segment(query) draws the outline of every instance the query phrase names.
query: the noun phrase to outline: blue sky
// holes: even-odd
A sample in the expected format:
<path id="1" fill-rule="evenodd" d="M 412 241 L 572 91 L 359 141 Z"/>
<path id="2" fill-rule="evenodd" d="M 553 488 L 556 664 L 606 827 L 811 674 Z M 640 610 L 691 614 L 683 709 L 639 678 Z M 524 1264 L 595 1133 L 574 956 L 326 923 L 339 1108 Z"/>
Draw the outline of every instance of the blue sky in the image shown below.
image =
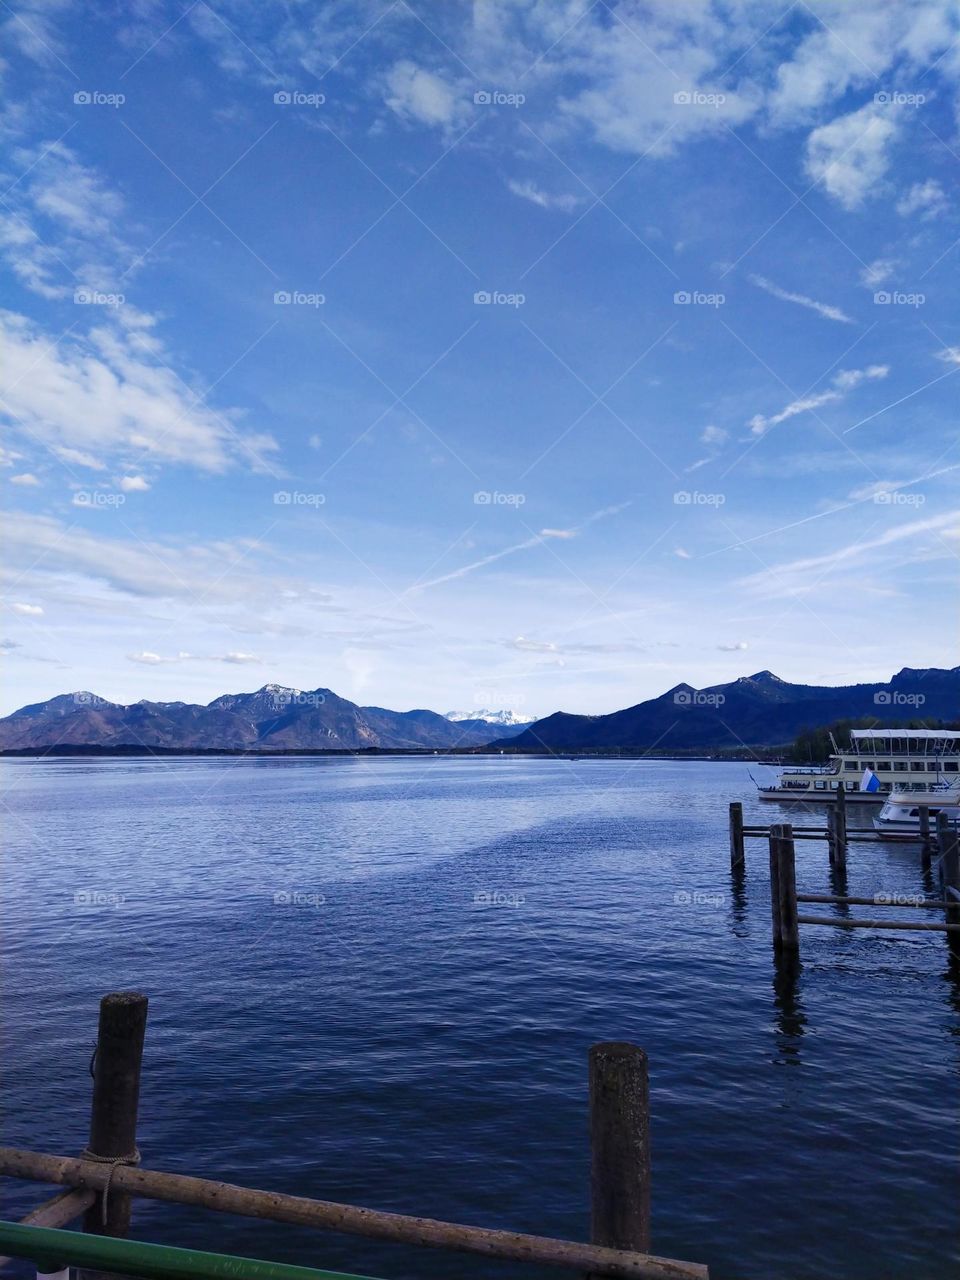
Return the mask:
<path id="1" fill-rule="evenodd" d="M 702 686 L 768 667 L 787 679 L 834 683 L 883 678 L 901 666 L 956 665 L 959 325 L 957 313 L 960 12 L 944 3 L 572 2 L 261 4 L 234 2 L 77 7 L 55 0 L 4 6 L 1 409 L 7 522 L 4 710 L 80 687 L 124 703 L 143 697 L 197 701 L 274 681 L 397 708 L 506 706 L 528 715 L 612 711 L 686 680 Z"/>

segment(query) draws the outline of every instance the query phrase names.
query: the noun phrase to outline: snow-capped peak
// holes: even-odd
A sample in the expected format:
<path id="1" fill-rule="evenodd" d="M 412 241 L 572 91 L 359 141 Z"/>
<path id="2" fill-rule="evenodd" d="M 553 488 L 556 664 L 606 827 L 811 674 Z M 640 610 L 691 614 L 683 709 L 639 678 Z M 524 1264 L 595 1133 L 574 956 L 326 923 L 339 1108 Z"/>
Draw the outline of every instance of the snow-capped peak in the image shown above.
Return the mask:
<path id="1" fill-rule="evenodd" d="M 488 723 L 509 726 L 521 725 L 531 723 L 535 720 L 534 716 L 519 715 L 511 710 L 503 710 L 478 709 L 474 711 L 450 711 L 445 714 L 445 718 L 451 721 L 456 722 L 471 720 L 480 720 Z"/>

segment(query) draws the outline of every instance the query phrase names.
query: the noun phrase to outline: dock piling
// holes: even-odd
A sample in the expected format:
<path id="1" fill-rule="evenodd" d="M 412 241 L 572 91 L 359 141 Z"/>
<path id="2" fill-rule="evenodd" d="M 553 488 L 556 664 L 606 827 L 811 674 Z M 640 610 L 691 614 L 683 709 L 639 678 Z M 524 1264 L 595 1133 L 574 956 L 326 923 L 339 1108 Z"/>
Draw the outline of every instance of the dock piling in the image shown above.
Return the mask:
<path id="1" fill-rule="evenodd" d="M 744 862 L 744 831 L 743 806 L 741 802 L 731 802 L 729 806 L 729 824 L 731 868 L 736 869 L 742 866 Z"/>
<path id="2" fill-rule="evenodd" d="M 83 1158 L 112 1166 L 139 1163 L 136 1145 L 136 1131 L 142 1057 L 147 1015 L 148 998 L 139 992 L 122 991 L 105 994 L 100 1003 L 98 1036 L 93 1069 L 94 1079 L 89 1143 Z M 114 1237 L 124 1237 L 128 1233 L 131 1216 L 131 1197 L 127 1193 L 110 1191 L 108 1182 L 84 1216 L 84 1231 Z"/>
<path id="3" fill-rule="evenodd" d="M 799 951 L 799 938 L 795 862 L 795 848 L 791 824 L 780 824 L 772 827 L 769 841 L 772 913 L 773 917 L 773 943 L 778 951 Z"/>
<path id="4" fill-rule="evenodd" d="M 921 843 L 921 865 L 925 869 L 931 865 L 931 853 L 932 849 L 931 834 L 930 811 L 929 806 L 921 804 L 918 808 L 919 827 Z"/>
<path id="5" fill-rule="evenodd" d="M 589 1055 L 589 1086 L 591 1154 L 591 1242 L 595 1245 L 648 1253 L 650 1246 L 650 1163 L 648 1066 L 645 1051 L 630 1043 L 606 1042 L 592 1045 Z"/>
<path id="6" fill-rule="evenodd" d="M 940 853 L 940 865 L 944 899 L 947 903 L 945 914 L 947 924 L 960 925 L 960 836 L 956 827 L 948 821 L 947 815 L 941 812 L 938 816 L 937 826 L 938 842 Z M 951 950 L 955 953 L 960 952 L 960 933 L 954 931 L 948 934 Z"/>
<path id="7" fill-rule="evenodd" d="M 838 870 L 845 870 L 848 843 L 847 830 L 846 795 L 843 781 L 839 781 L 837 788 L 834 825 L 835 836 L 834 857 L 834 864 Z"/>

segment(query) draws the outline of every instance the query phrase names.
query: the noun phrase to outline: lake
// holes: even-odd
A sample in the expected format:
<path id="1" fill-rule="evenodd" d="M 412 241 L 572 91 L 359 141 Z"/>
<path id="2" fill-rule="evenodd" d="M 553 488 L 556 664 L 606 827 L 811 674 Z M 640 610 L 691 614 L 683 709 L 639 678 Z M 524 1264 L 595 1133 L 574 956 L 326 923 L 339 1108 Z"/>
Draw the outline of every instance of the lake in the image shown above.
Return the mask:
<path id="1" fill-rule="evenodd" d="M 145 1166 L 452 1220 L 586 1239 L 588 1234 L 587 1049 L 596 1040 L 630 1039 L 647 1049 L 651 1073 L 654 1252 L 709 1263 L 712 1277 L 943 1279 L 956 1276 L 960 1077 L 960 985 L 943 936 L 801 927 L 802 965 L 795 983 L 779 978 L 773 961 L 766 843 L 748 840 L 745 876 L 730 876 L 726 804 L 743 798 L 749 821 L 790 820 L 785 808 L 758 802 L 745 764 L 434 757 L 357 758 L 14 759 L 0 762 L 7 821 L 3 890 L 6 1144 L 72 1155 L 85 1146 L 98 997 L 132 986 L 150 995 L 139 1139 Z M 143 1238 L 389 1277 L 534 1276 L 533 1269 L 139 1202 L 134 1232 Z M 914 846 L 851 844 L 848 892 L 933 890 Z M 831 892 L 825 844 L 798 844 L 798 881 L 807 891 Z M 48 1193 L 41 1184 L 7 1183 L 3 1217 L 18 1217 Z"/>

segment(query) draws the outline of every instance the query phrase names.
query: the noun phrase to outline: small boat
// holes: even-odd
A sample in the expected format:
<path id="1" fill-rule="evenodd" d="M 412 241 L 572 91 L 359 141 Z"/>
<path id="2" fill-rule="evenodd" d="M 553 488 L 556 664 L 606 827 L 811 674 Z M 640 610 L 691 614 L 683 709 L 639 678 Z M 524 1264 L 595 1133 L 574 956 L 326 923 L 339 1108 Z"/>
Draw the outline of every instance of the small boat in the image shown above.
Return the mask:
<path id="1" fill-rule="evenodd" d="M 960 783 L 935 784 L 923 792 L 896 789 L 887 796 L 879 814 L 872 820 L 875 829 L 878 833 L 920 835 L 920 807 L 928 808 L 931 830 L 935 830 L 938 816 L 943 812 L 951 826 L 960 828 Z"/>
<path id="2" fill-rule="evenodd" d="M 833 752 L 825 766 L 787 766 L 782 768 L 774 784 L 758 784 L 759 799 L 780 801 L 832 802 L 841 781 L 848 801 L 879 803 L 895 792 L 924 793 L 932 786 L 960 781 L 960 731 L 921 729 L 876 728 L 851 730 L 849 747 L 840 748 L 832 737 Z"/>

